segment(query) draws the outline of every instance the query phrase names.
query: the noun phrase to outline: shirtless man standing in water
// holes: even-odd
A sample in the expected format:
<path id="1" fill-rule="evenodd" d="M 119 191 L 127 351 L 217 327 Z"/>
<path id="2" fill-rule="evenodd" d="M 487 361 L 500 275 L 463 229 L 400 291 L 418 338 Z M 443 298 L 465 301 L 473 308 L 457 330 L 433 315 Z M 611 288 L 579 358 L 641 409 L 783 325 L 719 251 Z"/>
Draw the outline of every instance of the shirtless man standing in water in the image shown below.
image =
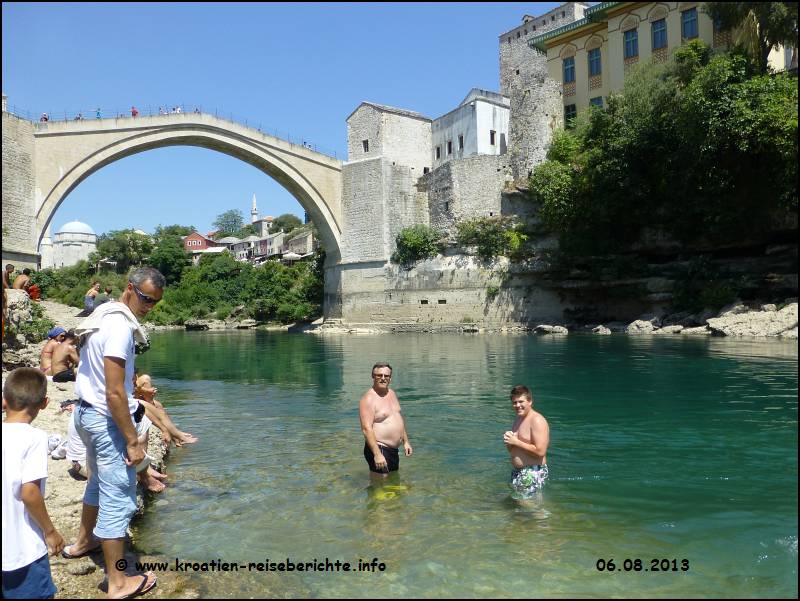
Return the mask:
<path id="1" fill-rule="evenodd" d="M 513 408 L 517 415 L 510 431 L 505 431 L 503 439 L 509 452 L 513 469 L 511 483 L 514 499 L 530 499 L 543 487 L 548 476 L 546 454 L 549 443 L 549 427 L 546 419 L 532 408 L 533 400 L 530 390 L 526 386 L 518 385 L 511 390 L 510 396 Z"/>
<path id="2" fill-rule="evenodd" d="M 394 392 L 388 388 L 392 375 L 392 368 L 388 363 L 378 362 L 372 368 L 373 386 L 361 397 L 359 409 L 362 432 L 365 438 L 364 455 L 371 472 L 384 475 L 399 469 L 399 445 L 403 443 L 405 455 L 410 456 L 413 451 L 407 435 L 398 399 Z"/>

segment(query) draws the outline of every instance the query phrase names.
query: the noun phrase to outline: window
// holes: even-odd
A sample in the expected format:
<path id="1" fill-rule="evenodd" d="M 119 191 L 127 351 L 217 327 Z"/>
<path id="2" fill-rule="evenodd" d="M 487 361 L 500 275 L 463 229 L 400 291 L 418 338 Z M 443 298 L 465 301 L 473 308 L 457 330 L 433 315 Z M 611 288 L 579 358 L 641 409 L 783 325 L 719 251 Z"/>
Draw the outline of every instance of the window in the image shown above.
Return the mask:
<path id="1" fill-rule="evenodd" d="M 427 299 L 424 299 L 420 301 L 420 304 L 425 305 L 429 304 Z"/>
<path id="2" fill-rule="evenodd" d="M 551 15 L 551 22 L 554 22 L 555 20 L 555 15 Z"/>
<path id="3" fill-rule="evenodd" d="M 566 14 L 565 11 L 562 11 L 561 13 L 561 17 L 564 18 L 565 18 Z"/>
<path id="4" fill-rule="evenodd" d="M 590 50 L 588 54 L 589 74 L 590 77 L 596 76 L 602 74 L 601 61 L 601 57 L 600 48 L 595 48 L 597 49 Z"/>
<path id="5" fill-rule="evenodd" d="M 438 299 L 438 304 L 446 304 L 446 299 Z"/>
<path id="6" fill-rule="evenodd" d="M 436 158 L 437 160 L 441 158 L 441 148 L 442 147 L 438 146 L 436 148 Z"/>
<path id="7" fill-rule="evenodd" d="M 517 31 L 517 36 L 516 34 L 517 39 L 519 39 L 521 35 L 521 32 L 519 31 Z"/>
<path id="8" fill-rule="evenodd" d="M 495 143 L 496 131 L 494 130 L 490 130 L 490 145 L 494 146 L 496 142 Z"/>
<path id="9" fill-rule="evenodd" d="M 690 39 L 698 37 L 697 8 L 692 8 L 681 13 L 682 35 L 683 40 Z"/>
<path id="10" fill-rule="evenodd" d="M 590 106 L 595 106 L 601 108 L 603 107 L 603 99 L 600 95 L 599 97 L 594 97 L 589 100 Z"/>
<path id="11" fill-rule="evenodd" d="M 624 32 L 624 58 L 628 58 L 637 57 L 639 53 L 638 50 L 638 32 L 635 28 Z"/>
<path id="12" fill-rule="evenodd" d="M 463 135 L 459 135 L 458 138 L 458 142 L 459 150 L 463 150 L 464 148 L 464 137 Z"/>
<path id="13" fill-rule="evenodd" d="M 667 47 L 667 38 L 666 19 L 661 19 L 656 21 L 651 24 L 652 38 L 652 49 L 655 50 L 665 48 Z"/>
<path id="14" fill-rule="evenodd" d="M 575 62 L 574 57 L 568 57 L 563 60 L 563 83 L 570 83 L 575 82 Z"/>
<path id="15" fill-rule="evenodd" d="M 449 201 L 445 201 L 444 206 L 444 210 L 449 213 L 450 203 Z"/>
<path id="16" fill-rule="evenodd" d="M 369 150 L 369 144 L 368 140 L 363 140 L 362 142 L 363 150 L 366 154 Z"/>
<path id="17" fill-rule="evenodd" d="M 571 104 L 564 107 L 564 115 L 565 123 L 567 127 L 571 127 L 572 123 L 575 118 L 577 114 L 576 106 L 575 104 Z"/>
<path id="18" fill-rule="evenodd" d="M 447 142 L 447 155 L 452 155 L 452 142 L 451 140 Z"/>
<path id="19" fill-rule="evenodd" d="M 423 170 L 423 174 L 426 174 L 430 172 L 430 171 L 429 167 L 424 167 Z"/>

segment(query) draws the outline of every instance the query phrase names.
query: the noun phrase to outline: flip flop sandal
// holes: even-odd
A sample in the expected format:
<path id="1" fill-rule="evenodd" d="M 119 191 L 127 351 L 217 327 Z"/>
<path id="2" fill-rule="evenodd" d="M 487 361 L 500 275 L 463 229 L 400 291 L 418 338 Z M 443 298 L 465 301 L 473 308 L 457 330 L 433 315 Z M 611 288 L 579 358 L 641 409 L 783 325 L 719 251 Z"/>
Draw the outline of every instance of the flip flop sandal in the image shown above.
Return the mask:
<path id="1" fill-rule="evenodd" d="M 70 554 L 66 551 L 66 547 L 62 550 L 61 554 L 63 558 L 68 559 L 76 559 L 84 557 L 95 553 L 101 551 L 101 545 L 98 545 L 88 550 L 83 553 L 74 555 Z M 68 545 L 71 547 L 72 545 Z"/>
<path id="2" fill-rule="evenodd" d="M 124 599 L 128 599 L 136 597 L 145 594 L 151 590 L 156 586 L 157 582 L 157 577 L 154 575 L 152 583 L 149 587 L 145 587 L 148 581 L 148 577 L 145 573 L 142 576 L 142 581 L 135 591 L 121 598 Z"/>

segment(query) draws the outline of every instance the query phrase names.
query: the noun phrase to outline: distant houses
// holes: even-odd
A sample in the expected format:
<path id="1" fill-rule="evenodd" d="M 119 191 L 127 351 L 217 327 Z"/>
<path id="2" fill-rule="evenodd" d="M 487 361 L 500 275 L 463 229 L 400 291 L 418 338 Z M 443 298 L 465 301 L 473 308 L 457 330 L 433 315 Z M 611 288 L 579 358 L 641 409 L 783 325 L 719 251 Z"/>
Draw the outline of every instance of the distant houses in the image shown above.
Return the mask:
<path id="1" fill-rule="evenodd" d="M 287 238 L 286 233 L 282 231 L 270 234 L 265 227 L 263 236 L 250 235 L 242 239 L 232 236 L 228 236 L 215 240 L 209 236 L 205 236 L 196 231 L 183 238 L 184 248 L 191 256 L 193 264 L 197 264 L 202 256 L 209 254 L 217 254 L 227 251 L 231 253 L 237 261 L 259 264 L 269 260 L 283 261 L 288 263 L 311 258 L 318 247 L 318 242 L 310 228 L 304 228 L 300 231 L 291 232 L 291 238 Z M 283 256 L 293 252 L 291 260 L 284 260 Z"/>

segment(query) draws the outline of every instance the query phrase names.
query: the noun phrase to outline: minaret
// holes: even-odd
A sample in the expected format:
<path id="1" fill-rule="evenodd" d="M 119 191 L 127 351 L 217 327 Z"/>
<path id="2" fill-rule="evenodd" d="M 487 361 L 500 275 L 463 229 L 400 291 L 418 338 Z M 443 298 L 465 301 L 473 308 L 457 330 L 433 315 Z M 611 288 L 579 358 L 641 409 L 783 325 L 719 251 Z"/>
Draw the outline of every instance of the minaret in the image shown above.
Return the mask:
<path id="1" fill-rule="evenodd" d="M 251 222 L 254 223 L 258 220 L 258 212 L 256 204 L 256 196 L 254 192 L 252 200 L 251 218 Z"/>

